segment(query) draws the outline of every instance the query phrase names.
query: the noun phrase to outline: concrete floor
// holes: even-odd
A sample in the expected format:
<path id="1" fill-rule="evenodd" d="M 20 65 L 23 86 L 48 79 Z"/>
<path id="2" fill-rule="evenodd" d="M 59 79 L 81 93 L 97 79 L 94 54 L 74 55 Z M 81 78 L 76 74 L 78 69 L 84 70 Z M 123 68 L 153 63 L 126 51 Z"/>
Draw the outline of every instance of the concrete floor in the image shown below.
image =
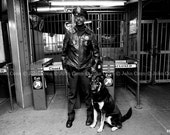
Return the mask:
<path id="1" fill-rule="evenodd" d="M 81 109 L 76 109 L 76 117 L 74 122 L 72 128 L 66 128 L 65 125 L 67 118 L 67 100 L 65 96 L 65 93 L 63 89 L 57 89 L 56 94 L 51 100 L 47 110 L 36 110 L 32 107 L 27 108 L 23 109 L 19 107 L 15 104 L 15 110 L 11 113 L 9 103 L 0 106 L 0 135 L 108 135 L 112 134 L 117 135 L 170 135 L 170 84 L 166 84 L 162 85 L 156 85 L 152 86 L 152 85 L 145 86 L 141 88 L 141 103 L 142 109 L 135 109 L 136 102 L 135 97 L 131 92 L 124 88 L 120 87 L 116 88 L 116 95 L 117 99 L 116 100 L 119 107 L 124 115 L 130 106 L 133 108 L 133 114 L 130 119 L 123 123 L 123 128 L 111 133 L 111 129 L 106 125 L 102 133 L 97 133 L 98 124 L 96 128 L 92 129 L 89 127 L 85 126 L 86 114 L 86 110 L 83 103 Z"/>

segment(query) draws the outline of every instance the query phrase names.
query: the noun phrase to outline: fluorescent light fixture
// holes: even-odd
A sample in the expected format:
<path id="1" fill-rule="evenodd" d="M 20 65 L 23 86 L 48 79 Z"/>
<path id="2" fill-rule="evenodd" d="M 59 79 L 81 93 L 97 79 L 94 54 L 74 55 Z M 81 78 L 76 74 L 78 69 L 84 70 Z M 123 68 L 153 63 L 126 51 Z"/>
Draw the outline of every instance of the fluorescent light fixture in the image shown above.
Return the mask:
<path id="1" fill-rule="evenodd" d="M 38 12 L 42 12 L 53 11 L 64 11 L 65 8 L 63 7 L 38 7 L 37 10 Z"/>
<path id="2" fill-rule="evenodd" d="M 125 2 L 126 1 L 50 1 L 51 5 L 54 6 L 104 6 L 108 7 L 113 6 L 123 6 Z"/>

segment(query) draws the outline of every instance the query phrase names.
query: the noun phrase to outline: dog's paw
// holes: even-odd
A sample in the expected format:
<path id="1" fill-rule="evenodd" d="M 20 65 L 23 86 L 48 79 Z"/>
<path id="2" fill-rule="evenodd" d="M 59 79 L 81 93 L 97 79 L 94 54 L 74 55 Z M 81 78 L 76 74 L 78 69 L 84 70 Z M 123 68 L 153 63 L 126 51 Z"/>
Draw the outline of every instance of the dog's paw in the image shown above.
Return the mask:
<path id="1" fill-rule="evenodd" d="M 100 128 L 96 131 L 99 133 L 103 131 L 103 128 Z"/>
<path id="2" fill-rule="evenodd" d="M 117 127 L 112 127 L 111 130 L 113 131 L 115 131 L 119 128 Z"/>
<path id="3" fill-rule="evenodd" d="M 94 123 L 93 122 L 90 126 L 91 128 L 95 128 L 96 124 Z"/>

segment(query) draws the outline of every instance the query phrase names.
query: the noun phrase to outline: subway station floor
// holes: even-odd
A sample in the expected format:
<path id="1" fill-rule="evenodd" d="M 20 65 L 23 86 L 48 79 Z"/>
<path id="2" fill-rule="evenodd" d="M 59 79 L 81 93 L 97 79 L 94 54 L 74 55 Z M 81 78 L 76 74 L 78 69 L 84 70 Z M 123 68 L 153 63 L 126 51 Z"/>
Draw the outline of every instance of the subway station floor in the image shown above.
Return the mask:
<path id="1" fill-rule="evenodd" d="M 9 101 L 0 106 L 0 135 L 112 135 L 110 134 L 119 135 L 170 135 L 170 84 L 164 84 L 160 85 L 149 85 L 141 87 L 141 105 L 142 109 L 135 109 L 136 104 L 136 100 L 134 95 L 130 91 L 125 88 L 119 87 L 116 88 L 116 101 L 122 113 L 124 115 L 130 106 L 133 108 L 133 113 L 131 118 L 123 123 L 123 128 L 112 132 L 110 128 L 106 124 L 102 133 L 97 133 L 98 124 L 94 129 L 89 127 L 85 126 L 86 114 L 86 110 L 83 103 L 81 109 L 76 109 L 76 115 L 75 120 L 72 127 L 68 129 L 65 125 L 67 118 L 67 100 L 65 96 L 65 89 L 57 88 L 55 96 L 51 97 L 48 108 L 47 110 L 36 110 L 35 111 L 33 107 L 29 107 L 25 109 L 20 108 L 15 103 L 15 108 L 13 112 L 10 111 Z"/>

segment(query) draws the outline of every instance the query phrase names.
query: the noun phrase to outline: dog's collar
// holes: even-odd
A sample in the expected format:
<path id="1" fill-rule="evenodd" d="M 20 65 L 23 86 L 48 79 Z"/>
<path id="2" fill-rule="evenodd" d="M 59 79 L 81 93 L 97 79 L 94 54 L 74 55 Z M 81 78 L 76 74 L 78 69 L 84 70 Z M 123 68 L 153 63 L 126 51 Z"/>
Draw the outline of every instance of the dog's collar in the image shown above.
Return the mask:
<path id="1" fill-rule="evenodd" d="M 95 100 L 93 98 L 93 103 L 98 103 L 103 101 L 106 100 L 107 97 L 106 97 L 104 98 L 103 98 Z"/>

